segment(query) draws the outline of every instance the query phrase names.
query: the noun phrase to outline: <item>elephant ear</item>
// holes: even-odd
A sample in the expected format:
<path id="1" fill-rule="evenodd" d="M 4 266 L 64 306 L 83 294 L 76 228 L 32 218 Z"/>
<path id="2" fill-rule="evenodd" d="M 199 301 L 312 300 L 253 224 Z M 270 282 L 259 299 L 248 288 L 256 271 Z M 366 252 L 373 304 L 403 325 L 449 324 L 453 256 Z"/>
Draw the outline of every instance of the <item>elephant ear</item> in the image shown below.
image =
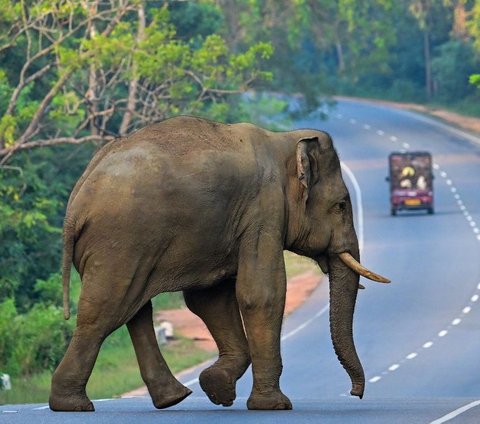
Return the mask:
<path id="1" fill-rule="evenodd" d="M 322 154 L 333 149 L 333 143 L 329 134 L 324 132 L 319 132 L 320 136 L 303 137 L 297 142 L 296 153 L 297 176 L 303 188 L 302 196 L 305 203 L 308 198 L 308 194 L 315 176 L 319 171 L 319 162 Z"/>
<path id="2" fill-rule="evenodd" d="M 316 135 L 312 137 L 305 137 L 300 139 L 297 143 L 296 154 L 297 172 L 297 176 L 304 189 L 303 194 L 304 201 L 306 201 L 308 197 L 308 192 L 311 186 L 312 177 L 316 167 L 313 152 L 316 150 L 320 150 L 319 139 Z"/>

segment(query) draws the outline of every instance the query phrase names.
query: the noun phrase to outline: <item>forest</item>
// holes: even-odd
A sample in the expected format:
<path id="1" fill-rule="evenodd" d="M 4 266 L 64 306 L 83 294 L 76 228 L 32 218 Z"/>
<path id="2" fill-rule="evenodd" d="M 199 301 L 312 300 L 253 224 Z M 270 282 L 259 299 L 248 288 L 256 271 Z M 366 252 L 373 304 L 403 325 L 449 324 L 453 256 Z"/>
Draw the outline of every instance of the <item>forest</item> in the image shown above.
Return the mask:
<path id="1" fill-rule="evenodd" d="M 62 222 L 70 191 L 95 152 L 107 142 L 156 121 L 180 114 L 194 114 L 225 122 L 248 121 L 275 128 L 279 118 L 287 122 L 297 114 L 308 113 L 324 105 L 334 107 L 335 94 L 421 103 L 480 117 L 480 0 L 200 0 L 196 1 L 92 0 L 0 0 L 0 371 L 14 376 L 29 376 L 54 369 L 62 357 L 72 332 L 74 320 L 63 321 L 61 303 Z M 301 105 L 292 112 L 286 95 L 295 96 Z M 78 276 L 74 284 L 73 303 L 78 295 Z"/>

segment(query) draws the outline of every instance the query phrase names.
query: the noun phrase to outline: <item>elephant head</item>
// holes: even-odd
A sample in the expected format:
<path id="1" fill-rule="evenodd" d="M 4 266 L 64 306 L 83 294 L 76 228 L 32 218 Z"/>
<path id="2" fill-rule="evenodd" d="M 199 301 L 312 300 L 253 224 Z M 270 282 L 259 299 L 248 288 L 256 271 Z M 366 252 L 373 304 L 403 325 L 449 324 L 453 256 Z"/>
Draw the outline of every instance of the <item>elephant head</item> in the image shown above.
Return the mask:
<path id="1" fill-rule="evenodd" d="M 296 253 L 313 258 L 325 273 L 329 273 L 330 287 L 330 330 L 335 351 L 341 363 L 351 378 L 352 384 L 351 394 L 362 398 L 364 390 L 365 380 L 363 369 L 355 349 L 352 330 L 353 316 L 359 283 L 360 274 L 374 281 L 386 283 L 390 281 L 370 271 L 361 265 L 357 238 L 354 226 L 351 200 L 346 186 L 342 178 L 340 162 L 330 137 L 324 132 L 317 135 L 301 138 L 296 145 L 296 156 L 290 160 L 289 167 L 288 202 L 289 220 L 287 242 L 287 248 Z"/>

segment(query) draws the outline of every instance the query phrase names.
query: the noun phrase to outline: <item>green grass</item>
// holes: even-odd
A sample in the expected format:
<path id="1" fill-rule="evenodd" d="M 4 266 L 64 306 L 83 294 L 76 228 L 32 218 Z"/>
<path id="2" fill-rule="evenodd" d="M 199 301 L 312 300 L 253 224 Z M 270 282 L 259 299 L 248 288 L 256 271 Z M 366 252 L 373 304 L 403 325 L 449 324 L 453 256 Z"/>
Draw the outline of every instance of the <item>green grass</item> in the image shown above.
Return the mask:
<path id="1" fill-rule="evenodd" d="M 291 278 L 298 275 L 308 272 L 313 272 L 318 275 L 323 275 L 319 267 L 312 259 L 294 254 L 294 253 L 286 251 L 284 255 L 286 267 L 287 278 Z"/>

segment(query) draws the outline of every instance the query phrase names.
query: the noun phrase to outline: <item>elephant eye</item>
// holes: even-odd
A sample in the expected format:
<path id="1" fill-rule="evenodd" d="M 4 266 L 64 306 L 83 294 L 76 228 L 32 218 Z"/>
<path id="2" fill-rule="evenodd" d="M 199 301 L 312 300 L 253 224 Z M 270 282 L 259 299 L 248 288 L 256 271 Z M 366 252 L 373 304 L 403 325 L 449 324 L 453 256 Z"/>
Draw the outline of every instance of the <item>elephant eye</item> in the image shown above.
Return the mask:
<path id="1" fill-rule="evenodd" d="M 340 201 L 337 205 L 338 210 L 343 212 L 344 210 L 345 212 L 346 208 L 347 205 L 345 200 L 341 200 L 343 201 Z"/>

